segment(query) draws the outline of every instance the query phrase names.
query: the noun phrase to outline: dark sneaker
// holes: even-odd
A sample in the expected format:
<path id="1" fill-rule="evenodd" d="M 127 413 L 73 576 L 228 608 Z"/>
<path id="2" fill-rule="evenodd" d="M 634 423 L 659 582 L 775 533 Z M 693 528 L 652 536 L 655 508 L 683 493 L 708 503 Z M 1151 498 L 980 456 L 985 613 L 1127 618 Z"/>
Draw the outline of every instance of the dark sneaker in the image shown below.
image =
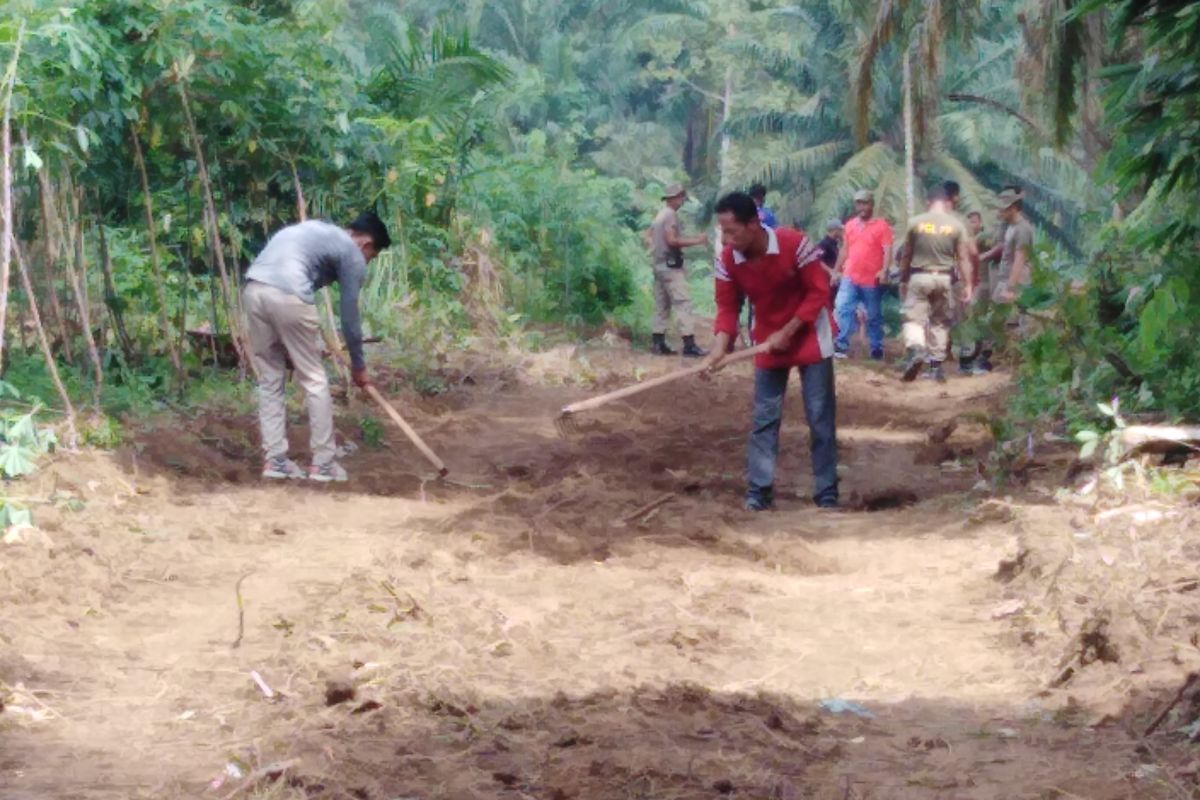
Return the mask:
<path id="1" fill-rule="evenodd" d="M 884 357 L 884 352 L 881 348 L 877 350 L 872 350 L 870 354 L 870 359 L 874 361 L 883 361 L 885 356 Z"/>
<path id="2" fill-rule="evenodd" d="M 848 359 L 849 355 L 847 351 L 843 350 L 834 350 L 833 357 L 834 359 L 843 360 Z"/>
<path id="3" fill-rule="evenodd" d="M 946 383 L 946 378 L 941 363 L 936 363 L 931 365 L 929 372 L 929 377 L 938 383 Z"/>
<path id="4" fill-rule="evenodd" d="M 911 382 L 917 378 L 926 363 L 924 354 L 919 351 L 914 350 L 910 350 L 901 373 L 901 379 L 905 382 Z"/>
<path id="5" fill-rule="evenodd" d="M 316 464 L 311 465 L 308 472 L 308 479 L 321 482 L 344 482 L 348 480 L 348 475 L 344 468 L 335 460 L 331 460 L 320 465 Z"/>
<path id="6" fill-rule="evenodd" d="M 958 363 L 958 369 L 957 367 L 958 374 L 966 376 L 972 376 L 976 374 L 973 360 L 960 359 Z"/>
<path id="7" fill-rule="evenodd" d="M 307 477 L 305 471 L 297 464 L 286 456 L 278 456 L 266 460 L 262 473 L 262 478 L 275 479 L 303 479 Z"/>
<path id="8" fill-rule="evenodd" d="M 744 503 L 744 510 L 752 512 L 759 512 L 772 510 L 773 505 L 771 502 L 757 498 L 747 498 Z"/>
<path id="9" fill-rule="evenodd" d="M 984 358 L 977 361 L 974 367 L 974 373 L 978 375 L 990 373 L 994 368 L 989 359 Z"/>

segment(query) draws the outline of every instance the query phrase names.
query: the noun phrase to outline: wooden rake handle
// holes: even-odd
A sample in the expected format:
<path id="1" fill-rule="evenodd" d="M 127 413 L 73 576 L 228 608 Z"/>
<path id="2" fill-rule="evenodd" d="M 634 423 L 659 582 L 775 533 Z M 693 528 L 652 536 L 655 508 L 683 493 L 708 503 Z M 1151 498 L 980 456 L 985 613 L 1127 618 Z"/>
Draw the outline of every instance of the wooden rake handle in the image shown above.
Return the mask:
<path id="1" fill-rule="evenodd" d="M 702 365 L 677 370 L 662 376 L 645 381 L 563 407 L 561 412 L 564 416 L 597 408 L 675 381 L 700 374 L 706 368 Z M 769 351 L 768 345 L 764 343 L 751 348 L 734 352 L 726 357 L 722 363 L 723 366 L 748 359 Z"/>
<path id="2" fill-rule="evenodd" d="M 412 443 L 436 469 L 439 477 L 445 477 L 449 471 L 442 461 L 411 426 L 387 400 L 374 385 L 368 384 L 365 391 L 384 411 L 409 439 Z M 348 369 L 343 357 L 329 333 L 322 329 L 326 344 L 335 360 L 343 368 Z"/>

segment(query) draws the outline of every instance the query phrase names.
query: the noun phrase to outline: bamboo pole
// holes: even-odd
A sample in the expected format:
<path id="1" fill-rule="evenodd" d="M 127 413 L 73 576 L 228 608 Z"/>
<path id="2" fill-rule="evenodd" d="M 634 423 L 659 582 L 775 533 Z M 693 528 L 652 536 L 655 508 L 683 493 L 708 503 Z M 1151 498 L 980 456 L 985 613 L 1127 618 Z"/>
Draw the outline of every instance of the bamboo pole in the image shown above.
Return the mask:
<path id="1" fill-rule="evenodd" d="M 9 242 L 17 261 L 21 280 L 32 316 L 47 369 L 59 394 L 65 410 L 65 421 L 67 428 L 67 448 L 73 450 L 78 446 L 78 434 L 75 419 L 75 410 L 61 378 L 41 319 L 33 289 L 18 243 L 10 235 Z"/>
<path id="2" fill-rule="evenodd" d="M 179 350 L 171 333 L 171 327 L 167 303 L 165 280 L 158 248 L 156 225 L 145 160 L 136 128 L 131 123 L 130 130 L 135 162 L 139 173 L 143 196 L 143 201 L 156 293 L 160 311 L 160 319 L 170 358 L 178 381 L 182 384 L 186 378 Z"/>
<path id="3" fill-rule="evenodd" d="M 52 221 L 50 211 L 53 194 L 48 169 L 44 164 L 37 171 L 39 190 L 39 214 L 42 228 L 43 244 L 43 269 L 49 303 L 51 321 L 61 338 L 63 351 L 68 361 L 73 363 L 74 359 L 70 333 L 66 323 L 66 318 L 58 296 L 54 266 L 60 254 L 60 241 Z M 21 129 L 21 138 L 23 146 L 28 149 L 29 142 L 26 130 Z"/>
<path id="4" fill-rule="evenodd" d="M 99 415 L 101 411 L 101 397 L 103 385 L 103 365 L 93 331 L 90 310 L 86 291 L 83 285 L 86 275 L 82 220 L 80 213 L 80 196 L 83 190 L 74 188 L 68 182 L 68 192 L 72 198 L 71 204 L 63 203 L 67 219 L 64 229 L 70 232 L 68 236 L 68 249 L 72 252 L 63 260 L 76 304 L 90 360 L 94 371 L 93 392 L 93 404 L 95 413 Z"/>

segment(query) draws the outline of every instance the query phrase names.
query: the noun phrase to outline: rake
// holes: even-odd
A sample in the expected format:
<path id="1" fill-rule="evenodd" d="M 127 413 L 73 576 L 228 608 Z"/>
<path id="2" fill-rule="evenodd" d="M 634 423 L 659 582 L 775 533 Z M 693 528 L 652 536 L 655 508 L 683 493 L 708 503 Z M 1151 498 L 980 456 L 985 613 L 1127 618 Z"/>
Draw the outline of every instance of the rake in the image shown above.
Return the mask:
<path id="1" fill-rule="evenodd" d="M 578 431 L 576 417 L 579 413 L 592 410 L 600 407 L 682 379 L 698 375 L 705 371 L 705 366 L 702 364 L 682 369 L 563 407 L 554 421 L 555 426 L 561 436 L 565 437 Z M 760 354 L 768 352 L 769 346 L 764 343 L 751 348 L 732 353 L 722 362 L 722 366 L 749 359 Z"/>

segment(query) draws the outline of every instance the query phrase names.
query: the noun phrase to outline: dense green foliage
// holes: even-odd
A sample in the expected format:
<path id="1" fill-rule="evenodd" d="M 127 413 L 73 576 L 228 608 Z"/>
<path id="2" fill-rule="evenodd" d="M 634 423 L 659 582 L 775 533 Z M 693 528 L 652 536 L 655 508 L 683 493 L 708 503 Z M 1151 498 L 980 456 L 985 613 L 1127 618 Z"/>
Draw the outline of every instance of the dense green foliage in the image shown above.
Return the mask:
<path id="1" fill-rule="evenodd" d="M 1127 413 L 1194 419 L 1200 414 L 1200 365 L 1193 348 L 1200 329 L 1200 296 L 1194 288 L 1200 275 L 1200 199 L 1200 142 L 1197 119 L 1200 108 L 1200 3 L 1124 1 L 1116 4 L 1086 3 L 1067 20 L 1069 25 L 1102 25 L 1108 37 L 1099 82 L 1109 150 L 1097 169 L 1097 180 L 1115 188 L 1116 211 L 1108 223 L 1097 217 L 1084 242 L 1087 257 L 1062 264 L 1046 257 L 1040 282 L 1047 291 L 1041 305 L 1066 324 L 1049 328 L 1029 344 L 1023 372 L 1023 411 L 1046 419 L 1096 417 L 1096 403 L 1119 396 Z"/>
<path id="2" fill-rule="evenodd" d="M 52 377 L 42 362 L 31 301 L 35 300 L 67 394 L 117 411 L 176 396 L 183 385 L 203 386 L 212 344 L 191 330 L 237 331 L 237 279 L 269 234 L 303 213 L 344 221 L 364 207 L 375 207 L 392 229 L 395 247 L 374 263 L 364 305 L 369 330 L 425 364 L 472 330 L 498 334 L 529 323 L 614 324 L 644 333 L 649 284 L 641 235 L 667 182 L 686 181 L 697 199 L 685 213 L 689 229 L 708 224 L 708 210 L 721 191 L 763 180 L 780 217 L 812 227 L 848 213 L 854 189 L 874 188 L 882 214 L 902 225 L 911 193 L 932 180 L 961 182 L 966 206 L 992 218 L 996 191 L 1011 183 L 1025 188 L 1029 215 L 1040 231 L 1037 285 L 1023 300 L 1051 324 L 1025 346 L 1021 415 L 1051 423 L 1093 415 L 1096 400 L 1121 393 L 1129 410 L 1183 416 L 1200 412 L 1200 373 L 1188 348 L 1196 326 L 1197 155 L 1197 4 L 1180 2 L 915 2 L 648 0 L 240 0 L 75 0 L 59 4 L 8 0 L 0 27 L 1 99 L 11 111 L 14 237 L 35 291 L 28 297 L 14 265 L 4 351 L 6 377 L 43 402 L 55 402 Z M 913 181 L 906 175 L 906 99 L 911 100 Z M 709 257 L 694 250 L 693 279 L 703 287 Z"/>

